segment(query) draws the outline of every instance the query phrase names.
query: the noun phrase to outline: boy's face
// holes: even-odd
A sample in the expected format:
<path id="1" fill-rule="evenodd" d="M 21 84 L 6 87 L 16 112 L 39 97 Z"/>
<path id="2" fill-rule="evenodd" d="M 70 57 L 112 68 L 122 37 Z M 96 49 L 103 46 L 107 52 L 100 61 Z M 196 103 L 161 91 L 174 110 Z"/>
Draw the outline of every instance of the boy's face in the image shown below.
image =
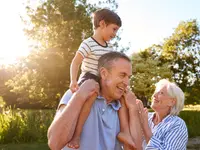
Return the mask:
<path id="1" fill-rule="evenodd" d="M 103 32 L 102 36 L 104 41 L 109 41 L 115 37 L 117 32 L 120 27 L 118 25 L 114 24 L 110 24 L 108 25 L 104 24 L 104 27 L 102 29 L 102 34 Z"/>

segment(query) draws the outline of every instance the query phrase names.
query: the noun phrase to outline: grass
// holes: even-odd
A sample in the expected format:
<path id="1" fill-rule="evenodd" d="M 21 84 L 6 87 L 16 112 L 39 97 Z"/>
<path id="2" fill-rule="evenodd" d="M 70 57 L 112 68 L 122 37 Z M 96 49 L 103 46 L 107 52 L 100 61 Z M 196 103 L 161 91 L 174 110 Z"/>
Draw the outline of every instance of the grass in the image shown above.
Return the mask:
<path id="1" fill-rule="evenodd" d="M 10 144 L 0 145 L 0 150 L 51 150 L 47 147 L 49 146 L 45 143 L 27 143 L 23 144 Z"/>
<path id="2" fill-rule="evenodd" d="M 200 111 L 200 105 L 186 105 L 183 110 L 184 111 Z"/>

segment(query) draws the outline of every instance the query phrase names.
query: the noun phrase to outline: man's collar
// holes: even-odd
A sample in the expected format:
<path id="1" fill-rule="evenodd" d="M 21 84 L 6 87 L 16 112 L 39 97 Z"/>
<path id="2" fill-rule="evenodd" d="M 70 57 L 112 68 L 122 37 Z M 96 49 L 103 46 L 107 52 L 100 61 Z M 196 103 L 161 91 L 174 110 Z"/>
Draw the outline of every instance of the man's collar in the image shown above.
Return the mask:
<path id="1" fill-rule="evenodd" d="M 113 100 L 113 101 L 107 104 L 107 105 L 111 105 L 112 108 L 117 111 L 120 109 L 121 105 L 120 101 L 118 100 Z M 102 100 L 104 100 L 106 103 L 106 99 L 105 98 L 101 96 L 97 96 L 97 99 Z"/>

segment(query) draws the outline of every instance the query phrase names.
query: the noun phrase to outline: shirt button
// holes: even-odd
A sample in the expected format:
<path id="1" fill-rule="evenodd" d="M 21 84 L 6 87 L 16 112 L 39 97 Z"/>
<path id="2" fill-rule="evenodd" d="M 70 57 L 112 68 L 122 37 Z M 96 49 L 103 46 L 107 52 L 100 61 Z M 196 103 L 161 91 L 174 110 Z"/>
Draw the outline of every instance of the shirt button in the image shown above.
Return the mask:
<path id="1" fill-rule="evenodd" d="M 103 113 L 105 110 L 106 109 L 102 109 Z"/>

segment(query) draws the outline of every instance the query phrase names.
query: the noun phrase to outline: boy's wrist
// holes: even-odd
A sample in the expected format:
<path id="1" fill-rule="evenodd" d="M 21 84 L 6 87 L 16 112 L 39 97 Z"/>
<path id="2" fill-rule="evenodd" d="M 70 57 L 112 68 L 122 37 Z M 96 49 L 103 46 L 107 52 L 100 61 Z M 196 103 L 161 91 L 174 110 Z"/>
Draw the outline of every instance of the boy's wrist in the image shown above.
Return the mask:
<path id="1" fill-rule="evenodd" d="M 73 79 L 72 78 L 71 83 L 77 83 L 77 80 Z"/>

